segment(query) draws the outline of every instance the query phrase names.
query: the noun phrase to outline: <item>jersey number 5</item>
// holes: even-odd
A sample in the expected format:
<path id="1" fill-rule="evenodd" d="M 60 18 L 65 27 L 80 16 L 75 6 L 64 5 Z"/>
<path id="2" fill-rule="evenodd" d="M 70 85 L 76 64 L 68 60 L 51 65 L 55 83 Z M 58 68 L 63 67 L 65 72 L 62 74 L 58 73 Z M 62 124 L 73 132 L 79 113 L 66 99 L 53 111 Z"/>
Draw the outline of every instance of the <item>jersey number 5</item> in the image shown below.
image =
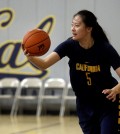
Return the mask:
<path id="1" fill-rule="evenodd" d="M 91 78 L 89 75 L 91 73 L 86 72 L 87 83 L 89 86 L 92 85 Z"/>

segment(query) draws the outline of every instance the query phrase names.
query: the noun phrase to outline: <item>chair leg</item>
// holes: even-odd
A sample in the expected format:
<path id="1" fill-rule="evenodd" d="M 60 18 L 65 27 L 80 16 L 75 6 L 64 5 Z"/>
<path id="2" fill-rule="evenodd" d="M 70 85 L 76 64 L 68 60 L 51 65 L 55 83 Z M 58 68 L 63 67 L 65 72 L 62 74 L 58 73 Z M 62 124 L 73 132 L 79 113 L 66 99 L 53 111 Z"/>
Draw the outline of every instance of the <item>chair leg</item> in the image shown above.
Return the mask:
<path id="1" fill-rule="evenodd" d="M 19 102 L 17 101 L 14 114 L 16 116 L 17 115 Z"/>
<path id="2" fill-rule="evenodd" d="M 41 114 L 42 107 L 42 103 L 39 97 L 38 102 L 37 109 L 37 113 L 36 114 L 38 118 Z"/>
<path id="3" fill-rule="evenodd" d="M 61 102 L 60 115 L 62 118 L 64 116 L 65 110 L 65 102 L 67 102 L 63 99 Z"/>
<path id="4" fill-rule="evenodd" d="M 66 86 L 63 90 L 63 92 L 61 102 L 60 115 L 61 117 L 64 116 L 65 110 L 65 102 L 66 104 L 65 95 L 67 94 L 68 90 L 67 91 Z"/>
<path id="5" fill-rule="evenodd" d="M 11 110 L 10 116 L 13 116 L 15 112 L 17 99 L 15 97 L 15 101 L 14 99 L 13 104 Z"/>
<path id="6" fill-rule="evenodd" d="M 36 115 L 38 118 L 41 114 L 42 102 L 42 93 L 43 89 L 41 88 L 40 87 L 38 98 L 37 110 Z"/>

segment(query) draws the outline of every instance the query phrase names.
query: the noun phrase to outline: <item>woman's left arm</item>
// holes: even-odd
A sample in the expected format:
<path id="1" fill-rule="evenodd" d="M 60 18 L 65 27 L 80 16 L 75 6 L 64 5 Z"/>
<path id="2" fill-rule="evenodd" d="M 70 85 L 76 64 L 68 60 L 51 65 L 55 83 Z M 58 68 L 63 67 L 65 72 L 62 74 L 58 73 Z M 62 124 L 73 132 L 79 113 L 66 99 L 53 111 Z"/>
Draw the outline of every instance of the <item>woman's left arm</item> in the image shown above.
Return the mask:
<path id="1" fill-rule="evenodd" d="M 119 94 L 120 94 L 120 81 L 116 86 L 111 89 L 106 89 L 102 91 L 103 94 L 107 94 L 106 98 L 110 100 L 112 100 L 113 103 L 116 99 L 116 95 Z M 120 77 L 120 67 L 115 70 L 119 77 Z"/>

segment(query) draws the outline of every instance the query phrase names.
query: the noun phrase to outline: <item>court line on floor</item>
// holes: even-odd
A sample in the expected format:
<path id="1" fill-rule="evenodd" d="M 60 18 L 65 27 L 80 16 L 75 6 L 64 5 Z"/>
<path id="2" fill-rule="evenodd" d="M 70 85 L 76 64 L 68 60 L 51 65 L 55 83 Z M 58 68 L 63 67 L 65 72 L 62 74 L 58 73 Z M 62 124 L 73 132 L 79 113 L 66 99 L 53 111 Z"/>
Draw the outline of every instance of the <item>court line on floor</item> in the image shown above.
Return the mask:
<path id="1" fill-rule="evenodd" d="M 23 134 L 27 132 L 31 132 L 30 131 L 42 129 L 52 127 L 59 125 L 60 125 L 60 122 L 55 122 L 57 123 L 50 124 L 43 126 L 29 129 L 16 132 L 10 133 L 13 134 Z"/>

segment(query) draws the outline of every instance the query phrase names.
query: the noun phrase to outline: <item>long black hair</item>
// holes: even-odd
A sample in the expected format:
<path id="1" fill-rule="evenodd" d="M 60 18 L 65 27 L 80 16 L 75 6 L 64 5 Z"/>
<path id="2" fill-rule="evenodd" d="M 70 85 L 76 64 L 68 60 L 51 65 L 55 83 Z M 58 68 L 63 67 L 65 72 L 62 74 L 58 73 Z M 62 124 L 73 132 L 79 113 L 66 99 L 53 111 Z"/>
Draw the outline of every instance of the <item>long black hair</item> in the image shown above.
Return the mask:
<path id="1" fill-rule="evenodd" d="M 82 10 L 78 12 L 72 17 L 78 16 L 79 15 L 82 19 L 84 24 L 88 27 L 92 27 L 92 30 L 91 35 L 96 42 L 108 42 L 109 44 L 109 41 L 105 33 L 100 25 L 98 24 L 96 16 L 91 12 L 87 10 Z"/>

